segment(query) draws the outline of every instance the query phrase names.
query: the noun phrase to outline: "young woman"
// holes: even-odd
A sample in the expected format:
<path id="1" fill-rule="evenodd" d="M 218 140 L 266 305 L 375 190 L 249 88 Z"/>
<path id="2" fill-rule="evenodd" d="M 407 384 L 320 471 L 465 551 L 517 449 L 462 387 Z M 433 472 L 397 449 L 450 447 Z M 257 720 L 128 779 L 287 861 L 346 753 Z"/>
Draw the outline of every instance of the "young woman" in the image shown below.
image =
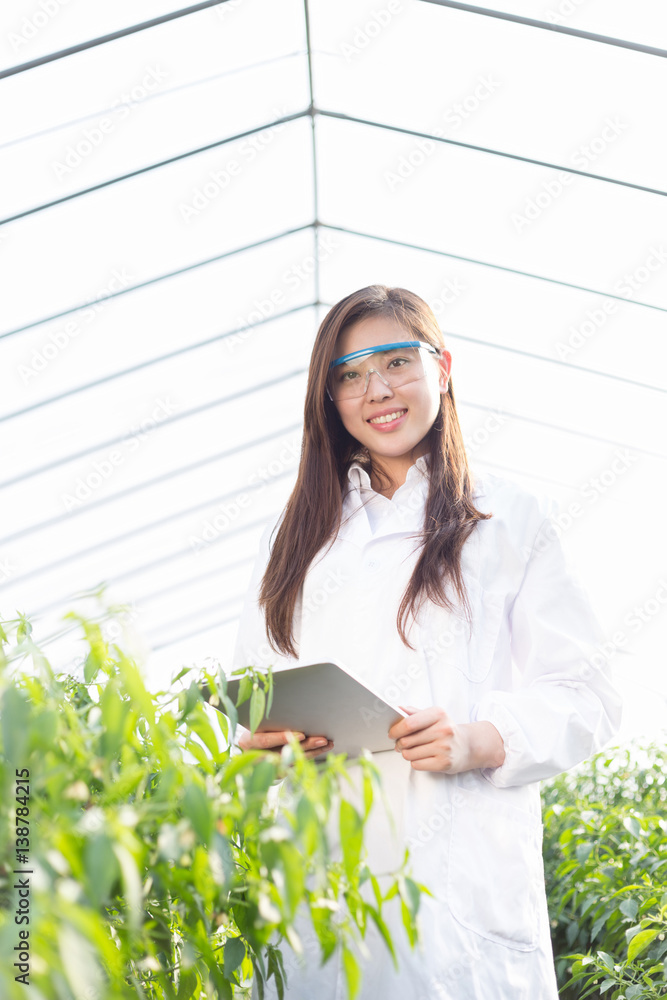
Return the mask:
<path id="1" fill-rule="evenodd" d="M 434 897 L 421 896 L 422 950 L 410 950 L 397 907 L 386 915 L 398 949 L 400 970 L 396 973 L 383 943 L 371 934 L 361 996 L 365 1000 L 558 1000 L 541 855 L 542 833 L 539 781 L 564 771 L 602 748 L 619 728 L 620 702 L 597 646 L 604 638 L 584 592 L 568 571 L 550 506 L 511 482 L 494 475 L 471 476 L 450 382 L 451 360 L 433 312 L 421 298 L 405 289 L 374 285 L 349 294 L 329 311 L 317 334 L 311 360 L 305 405 L 302 453 L 297 481 L 284 510 L 265 528 L 239 627 L 233 665 L 262 664 L 279 668 L 330 660 L 346 665 L 409 714 L 389 730 L 396 749 L 375 754 L 394 821 L 374 808 L 367 836 L 371 871 L 382 872 L 400 866 L 406 846 L 410 847 L 413 877 L 430 887 Z M 343 1000 L 345 979 L 336 955 L 321 969 L 316 947 L 302 968 L 290 962 L 288 995 L 303 1000 Z M 286 733 L 250 734 L 243 730 L 239 746 L 279 749 L 288 738 Z M 313 757 L 332 748 L 310 733 L 301 745 Z"/>

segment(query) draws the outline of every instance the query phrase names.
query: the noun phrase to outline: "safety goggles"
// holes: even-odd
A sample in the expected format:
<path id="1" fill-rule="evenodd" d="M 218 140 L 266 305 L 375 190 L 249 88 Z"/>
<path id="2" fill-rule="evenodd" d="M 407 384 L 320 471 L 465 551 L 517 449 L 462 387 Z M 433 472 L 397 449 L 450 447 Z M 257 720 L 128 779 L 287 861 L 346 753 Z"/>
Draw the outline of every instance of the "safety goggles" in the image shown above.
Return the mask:
<path id="1" fill-rule="evenodd" d="M 429 353 L 439 358 L 441 352 L 430 343 L 414 340 L 373 346 L 343 356 L 331 362 L 327 380 L 327 390 L 330 400 L 336 401 L 363 396 L 367 391 L 371 373 L 375 373 L 383 383 L 393 389 L 425 377 L 427 373 L 425 354 Z"/>

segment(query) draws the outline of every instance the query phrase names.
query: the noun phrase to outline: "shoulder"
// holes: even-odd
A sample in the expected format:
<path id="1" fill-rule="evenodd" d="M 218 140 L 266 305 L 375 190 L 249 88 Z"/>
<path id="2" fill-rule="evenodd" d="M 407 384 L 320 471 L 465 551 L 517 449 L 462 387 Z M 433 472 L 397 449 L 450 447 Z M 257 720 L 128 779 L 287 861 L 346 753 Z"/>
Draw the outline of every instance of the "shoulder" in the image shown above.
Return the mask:
<path id="1" fill-rule="evenodd" d="M 481 473 L 472 468 L 473 492 L 474 503 L 481 511 L 493 515 L 488 521 L 479 522 L 479 526 L 491 525 L 495 520 L 494 532 L 501 530 L 521 539 L 534 538 L 543 522 L 558 512 L 558 503 L 552 495 L 546 492 L 530 490 L 510 478 L 487 472 Z"/>

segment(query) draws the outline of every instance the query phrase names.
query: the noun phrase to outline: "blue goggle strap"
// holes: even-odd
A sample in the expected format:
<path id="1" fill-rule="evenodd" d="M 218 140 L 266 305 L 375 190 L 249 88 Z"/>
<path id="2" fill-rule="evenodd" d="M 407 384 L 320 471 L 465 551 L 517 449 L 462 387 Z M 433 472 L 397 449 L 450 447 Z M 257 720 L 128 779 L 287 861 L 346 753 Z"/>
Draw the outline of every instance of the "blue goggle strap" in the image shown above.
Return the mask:
<path id="1" fill-rule="evenodd" d="M 432 353 L 438 355 L 439 353 L 438 349 L 428 343 L 415 340 L 378 345 L 350 353 L 332 361 L 330 364 L 330 369 L 345 362 L 372 354 L 380 351 L 405 347 L 421 347 L 425 348 Z"/>

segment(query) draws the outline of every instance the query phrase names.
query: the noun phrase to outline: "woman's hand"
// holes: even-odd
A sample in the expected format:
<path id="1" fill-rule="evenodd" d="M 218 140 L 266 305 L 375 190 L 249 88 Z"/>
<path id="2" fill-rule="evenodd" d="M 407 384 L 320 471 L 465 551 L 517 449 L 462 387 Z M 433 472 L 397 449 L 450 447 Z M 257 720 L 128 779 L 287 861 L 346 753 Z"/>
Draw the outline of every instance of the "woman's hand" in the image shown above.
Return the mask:
<path id="1" fill-rule="evenodd" d="M 287 731 L 268 732 L 251 734 L 250 731 L 239 725 L 238 729 L 242 732 L 237 741 L 238 745 L 242 750 L 255 749 L 265 749 L 270 751 L 279 752 L 289 741 L 291 735 L 300 741 L 305 756 L 313 758 L 327 752 L 333 748 L 333 741 L 329 741 L 325 737 L 311 736 L 306 738 L 304 733 Z"/>
<path id="2" fill-rule="evenodd" d="M 483 767 L 498 767 L 504 762 L 505 753 L 503 740 L 495 726 L 488 721 L 454 724 L 442 707 L 434 706 L 421 710 L 411 707 L 399 706 L 410 715 L 394 723 L 388 732 L 389 737 L 396 740 L 395 749 L 417 770 L 439 771 L 452 774 Z"/>

